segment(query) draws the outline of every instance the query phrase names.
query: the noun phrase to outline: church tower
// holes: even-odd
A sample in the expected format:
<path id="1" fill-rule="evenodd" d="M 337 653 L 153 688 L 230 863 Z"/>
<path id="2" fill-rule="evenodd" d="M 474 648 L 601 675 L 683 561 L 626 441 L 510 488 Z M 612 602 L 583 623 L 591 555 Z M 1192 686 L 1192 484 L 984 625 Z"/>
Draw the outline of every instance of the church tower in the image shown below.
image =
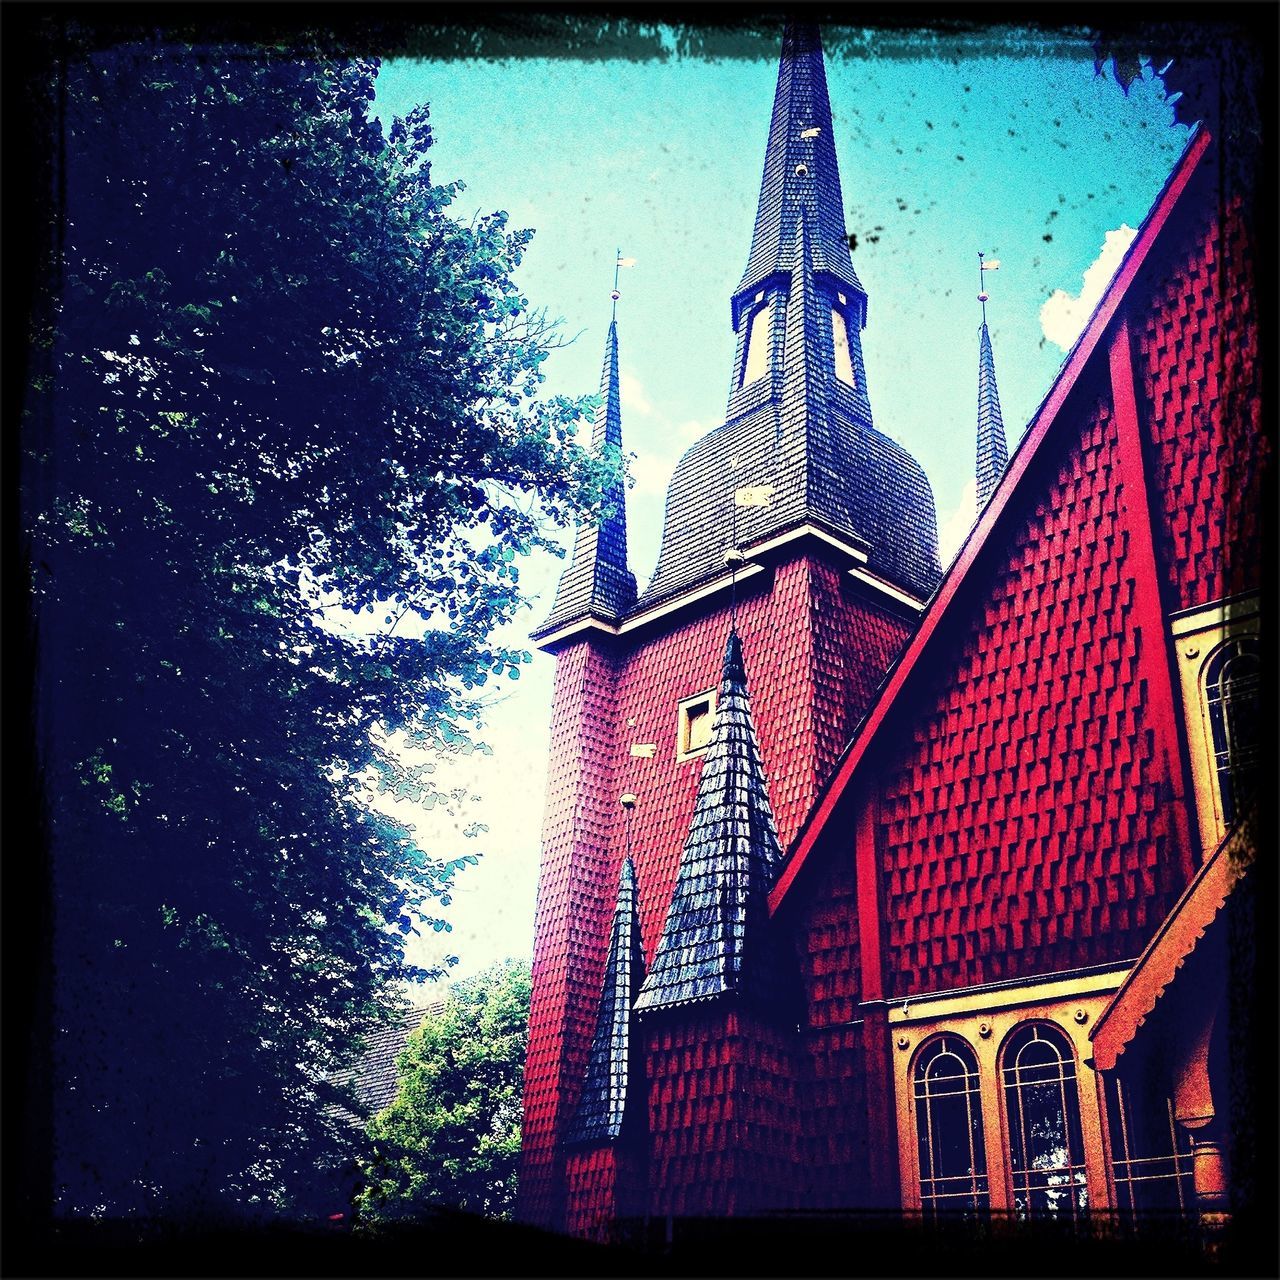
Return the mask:
<path id="1" fill-rule="evenodd" d="M 612 1215 L 746 1212 L 797 1200 L 798 1084 L 808 1049 L 778 1010 L 808 961 L 775 938 L 764 902 L 778 864 L 939 579 L 933 494 L 916 459 L 875 426 L 861 343 L 869 299 L 850 257 L 822 50 L 816 27 L 793 24 L 786 28 L 746 269 L 729 299 L 735 346 L 725 421 L 683 455 L 669 483 L 660 556 L 650 583 L 638 596 L 627 566 L 624 497 L 620 490 L 597 525 L 582 529 L 550 614 L 533 639 L 557 658 L 537 915 L 519 1212 L 527 1221 L 595 1235 Z M 596 440 L 621 448 L 616 327 L 609 328 Z"/>

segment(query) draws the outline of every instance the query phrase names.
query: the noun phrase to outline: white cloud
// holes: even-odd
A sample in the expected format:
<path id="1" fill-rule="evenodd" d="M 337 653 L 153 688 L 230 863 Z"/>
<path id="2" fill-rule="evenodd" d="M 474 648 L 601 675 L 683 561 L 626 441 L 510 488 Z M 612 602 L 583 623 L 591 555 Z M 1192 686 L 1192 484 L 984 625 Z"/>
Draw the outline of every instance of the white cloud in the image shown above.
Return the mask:
<path id="1" fill-rule="evenodd" d="M 621 405 L 624 417 L 633 414 L 647 416 L 652 413 L 653 407 L 639 378 L 628 370 L 621 370 L 620 375 L 620 383 Z"/>
<path id="2" fill-rule="evenodd" d="M 1105 233 L 1104 243 L 1097 258 L 1083 273 L 1081 291 L 1074 296 L 1061 289 L 1056 290 L 1040 309 L 1040 322 L 1044 336 L 1066 352 L 1073 346 L 1103 294 L 1136 234 L 1136 230 L 1123 223 L 1119 228 Z"/>
<path id="3" fill-rule="evenodd" d="M 972 528 L 977 518 L 976 503 L 977 490 L 976 479 L 970 478 L 965 484 L 957 505 L 948 512 L 939 511 L 940 520 L 938 535 L 938 544 L 940 561 L 944 569 L 953 561 L 960 547 Z"/>

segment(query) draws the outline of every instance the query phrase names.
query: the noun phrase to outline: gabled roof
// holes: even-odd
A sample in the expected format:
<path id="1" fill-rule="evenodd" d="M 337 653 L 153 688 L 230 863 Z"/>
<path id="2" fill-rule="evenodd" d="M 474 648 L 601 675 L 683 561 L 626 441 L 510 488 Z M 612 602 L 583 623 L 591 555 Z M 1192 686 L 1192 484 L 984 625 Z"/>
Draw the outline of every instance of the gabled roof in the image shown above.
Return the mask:
<path id="1" fill-rule="evenodd" d="M 1112 1069 L 1211 926 L 1251 861 L 1252 851 L 1245 826 L 1239 824 L 1228 834 L 1192 880 L 1098 1020 L 1090 1035 L 1093 1046 L 1094 1064 L 1099 1071 Z"/>
<path id="2" fill-rule="evenodd" d="M 576 1110 L 565 1136 L 567 1143 L 605 1142 L 619 1137 L 628 1100 L 632 1059 L 632 1007 L 644 975 L 644 958 L 639 926 L 634 867 L 629 855 L 623 862 L 596 1025 L 589 1051 L 582 1090 Z"/>
<path id="3" fill-rule="evenodd" d="M 596 617 L 614 623 L 636 603 L 636 580 L 628 568 L 625 492 L 621 476 L 605 495 L 606 512 L 599 524 L 585 523 L 579 526 L 570 565 L 561 578 L 550 614 L 531 634 L 535 639 L 578 619 Z M 592 444 L 597 451 L 610 451 L 620 459 L 622 442 L 617 327 L 613 319 L 607 333 L 600 388 L 601 401 L 594 416 Z"/>
<path id="4" fill-rule="evenodd" d="M 763 998 L 771 994 L 778 977 L 768 942 L 767 893 L 782 856 L 750 712 L 741 640 L 736 631 L 729 632 L 712 735 L 703 763 L 694 810 L 662 935 L 635 1007 L 639 1012 L 671 1007 L 735 992 Z"/>
<path id="5" fill-rule="evenodd" d="M 770 898 L 771 910 L 777 909 L 818 842 L 847 788 L 891 715 L 903 691 L 914 682 L 918 671 L 929 671 L 929 659 L 946 640 L 942 625 L 1004 515 L 1047 439 L 1065 419 L 1060 411 L 1093 357 L 1127 293 L 1202 160 L 1211 140 L 1206 128 L 1198 126 L 1097 307 L 1027 429 L 998 486 L 920 620 L 919 627 L 888 674 L 878 696 L 793 843 Z"/>

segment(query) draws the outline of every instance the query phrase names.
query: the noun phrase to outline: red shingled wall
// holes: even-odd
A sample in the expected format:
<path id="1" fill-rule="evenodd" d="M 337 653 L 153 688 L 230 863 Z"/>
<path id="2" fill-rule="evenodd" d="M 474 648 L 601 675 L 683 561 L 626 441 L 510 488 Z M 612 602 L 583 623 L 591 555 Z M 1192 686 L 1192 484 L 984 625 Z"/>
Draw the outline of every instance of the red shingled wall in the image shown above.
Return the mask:
<path id="1" fill-rule="evenodd" d="M 1107 401 L 1065 407 L 1085 421 L 1053 463 L 1050 481 L 1023 490 L 1027 510 L 1002 548 L 1002 564 L 990 575 L 953 648 L 957 661 L 936 666 L 926 694 L 913 700 L 909 745 L 884 775 L 881 819 L 886 881 L 887 973 L 895 996 L 1134 958 L 1173 903 L 1189 869 L 1189 852 L 1176 846 L 1164 747 L 1173 727 L 1148 713 L 1149 662 L 1165 662 L 1162 635 L 1141 635 L 1134 608 L 1135 584 L 1119 495 L 1121 465 L 1115 420 Z"/>
<path id="2" fill-rule="evenodd" d="M 1260 580 L 1261 532 L 1260 474 L 1267 457 L 1267 441 L 1262 434 L 1254 262 L 1237 202 L 1230 205 L 1221 231 L 1210 205 L 1181 229 L 1186 250 L 1142 282 L 1155 301 L 1135 325 L 1135 376 L 1143 392 L 1140 405 L 1152 463 L 1153 507 L 1160 518 L 1157 546 L 1169 609 L 1189 608 L 1256 588 Z"/>
<path id="3" fill-rule="evenodd" d="M 613 1146 L 603 1146 L 569 1152 L 566 1161 L 566 1231 L 580 1237 L 604 1241 L 610 1238 L 612 1223 L 618 1212 L 616 1196 L 618 1169 Z"/>
<path id="4" fill-rule="evenodd" d="M 558 658 L 536 940 L 520 1200 L 522 1217 L 553 1227 L 564 1226 L 563 1166 L 556 1161 L 554 1141 L 575 1101 L 599 995 L 613 890 L 626 844 L 625 822 L 616 797 L 630 789 L 640 798 L 631 820 L 642 937 L 647 958 L 654 953 L 667 911 L 701 773 L 700 759 L 676 763 L 677 703 L 717 684 L 730 620 L 727 596 L 718 596 L 702 611 L 691 609 L 643 636 L 612 665 L 584 642 L 569 646 Z M 743 639 L 752 710 L 781 842 L 789 843 L 878 683 L 909 632 L 909 626 L 869 600 L 841 569 L 816 556 L 800 556 L 741 586 L 736 622 Z M 630 743 L 656 743 L 653 759 L 631 758 Z"/>
<path id="5" fill-rule="evenodd" d="M 793 1038 L 764 1023 L 758 1016 L 720 1001 L 648 1016 L 644 1021 L 649 1098 L 650 1150 L 649 1211 L 655 1215 L 710 1216 L 742 1214 L 764 1209 L 797 1207 L 797 1136 L 800 1117 Z"/>
<path id="6" fill-rule="evenodd" d="M 793 837 L 850 733 L 853 716 L 862 712 L 880 678 L 909 633 L 906 624 L 854 594 L 835 567 L 807 556 L 778 566 L 770 588 L 748 581 L 741 590 L 736 624 L 742 637 L 752 713 L 780 840 L 784 848 Z M 639 905 L 645 954 L 651 958 L 662 929 L 694 803 L 701 759 L 675 763 L 678 700 L 718 685 L 730 615 L 723 596 L 706 613 L 686 615 L 673 628 L 643 641 L 623 662 L 618 684 L 617 719 L 621 727 L 619 783 L 640 796 L 633 818 L 632 847 L 637 869 Z M 626 755 L 631 741 L 657 744 L 653 759 L 631 759 Z"/>
<path id="7" fill-rule="evenodd" d="M 529 1039 L 525 1073 L 522 1165 L 518 1186 L 518 1212 L 522 1218 L 558 1229 L 564 1221 L 564 1164 L 556 1140 L 576 1103 L 600 993 L 618 870 L 609 845 L 618 800 L 614 777 L 615 666 L 593 641 L 572 644 L 558 655 L 554 687 L 547 794 L 543 828 L 543 849 L 536 914 Z"/>

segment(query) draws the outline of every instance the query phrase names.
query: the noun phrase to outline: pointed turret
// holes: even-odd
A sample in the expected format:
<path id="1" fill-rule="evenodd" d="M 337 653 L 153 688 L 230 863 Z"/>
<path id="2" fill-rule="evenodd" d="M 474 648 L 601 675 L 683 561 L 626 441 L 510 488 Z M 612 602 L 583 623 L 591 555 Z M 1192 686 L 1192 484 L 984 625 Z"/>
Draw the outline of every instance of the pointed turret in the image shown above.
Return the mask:
<path id="1" fill-rule="evenodd" d="M 997 486 L 1008 461 L 1008 449 L 995 375 L 992 347 L 986 321 L 984 303 L 984 315 L 980 330 L 979 380 L 976 463 L 977 509 L 980 513 Z"/>
<path id="2" fill-rule="evenodd" d="M 639 1012 L 672 1007 L 736 991 L 757 998 L 772 995 L 780 978 L 768 942 L 767 894 L 782 858 L 750 711 L 741 641 L 736 631 L 729 632 L 711 740 L 703 764 L 694 810 L 681 858 L 672 900 L 653 962 L 635 1005 Z"/>
<path id="3" fill-rule="evenodd" d="M 570 565 L 561 578 L 550 615 L 531 635 L 537 639 L 574 622 L 594 617 L 613 624 L 636 603 L 636 580 L 628 568 L 625 492 L 621 476 L 605 495 L 605 512 L 599 523 L 584 523 L 579 527 Z M 600 388 L 600 403 L 595 413 L 592 437 L 593 447 L 620 459 L 622 444 L 617 326 L 616 319 L 609 322 Z"/>
<path id="4" fill-rule="evenodd" d="M 629 855 L 623 862 L 597 1019 L 578 1105 L 565 1137 L 568 1143 L 606 1142 L 619 1137 L 630 1094 L 634 1049 L 631 1022 L 633 1004 L 644 975 L 644 959 L 639 927 L 634 866 Z"/>
<path id="5" fill-rule="evenodd" d="M 802 209 L 808 216 L 812 237 L 808 252 L 810 270 L 827 272 L 855 298 L 860 324 L 865 322 L 866 295 L 852 265 L 847 239 L 822 46 L 816 25 L 789 23 L 785 29 L 759 199 L 748 264 L 734 297 L 735 305 L 775 274 L 789 275 L 793 265 L 797 215 Z"/>
<path id="6" fill-rule="evenodd" d="M 639 604 L 654 605 L 724 574 L 724 555 L 731 528 L 743 549 L 811 533 L 841 548 L 870 578 L 922 601 L 939 580 L 934 502 L 928 482 L 915 458 L 874 427 L 860 338 L 867 319 L 867 296 L 851 260 L 821 42 L 815 26 L 789 23 L 785 33 L 747 269 L 731 299 L 731 318 L 737 339 L 725 425 L 701 439 L 682 457 L 670 484 L 658 567 Z M 771 486 L 770 501 L 733 517 L 733 491 L 737 486 Z"/>

